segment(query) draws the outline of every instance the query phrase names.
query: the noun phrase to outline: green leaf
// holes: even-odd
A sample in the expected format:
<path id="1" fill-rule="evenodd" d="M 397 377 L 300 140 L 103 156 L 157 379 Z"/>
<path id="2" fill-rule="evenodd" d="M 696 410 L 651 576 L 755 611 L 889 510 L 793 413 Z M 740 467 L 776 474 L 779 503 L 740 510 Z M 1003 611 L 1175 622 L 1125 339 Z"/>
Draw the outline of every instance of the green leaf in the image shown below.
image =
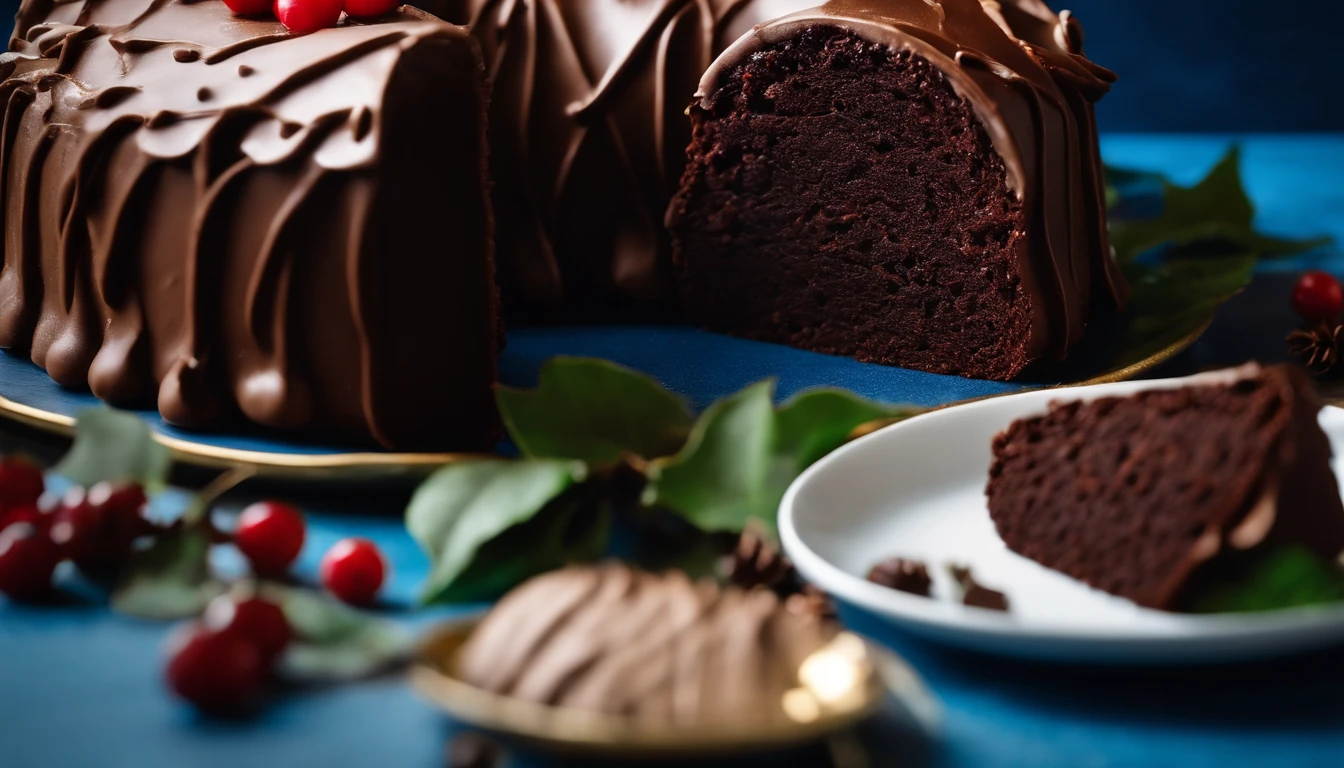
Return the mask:
<path id="1" fill-rule="evenodd" d="M 600 359 L 559 357 L 549 360 L 541 370 L 538 388 L 530 391 L 500 386 L 497 391 L 498 406 L 511 437 L 524 455 L 533 458 L 576 459 L 597 467 L 615 464 L 628 452 L 649 459 L 675 454 L 683 445 L 694 422 L 682 400 L 647 376 Z"/>
<path id="2" fill-rule="evenodd" d="M 1193 601 L 1192 611 L 1204 613 L 1251 612 L 1334 603 L 1344 601 L 1344 570 L 1301 547 L 1286 547 L 1266 553 L 1255 561 L 1240 576 L 1212 585 Z"/>
<path id="3" fill-rule="evenodd" d="M 1253 227 L 1254 207 L 1244 188 L 1240 173 L 1240 150 L 1234 146 L 1215 166 L 1203 180 L 1188 189 L 1164 181 L 1164 198 L 1162 215 L 1153 218 L 1134 221 L 1112 218 L 1110 225 L 1110 240 L 1119 262 L 1124 265 L 1136 260 L 1140 254 L 1163 245 L 1181 246 L 1196 243 L 1222 244 L 1225 249 L 1254 252 L 1262 256 L 1284 255 L 1310 250 L 1330 242 L 1329 238 L 1303 239 L 1282 239 L 1259 234 Z"/>
<path id="4" fill-rule="evenodd" d="M 607 551 L 611 533 L 611 511 L 591 494 L 571 492 L 544 507 L 536 516 L 505 531 L 479 548 L 468 566 L 445 588 L 433 598 L 435 602 L 448 603 L 485 601 L 496 598 L 532 576 L 578 562 L 590 562 L 601 558 Z"/>
<path id="5" fill-rule="evenodd" d="M 845 443 L 854 429 L 864 424 L 880 420 L 905 418 L 918 412 L 908 407 L 892 406 L 865 399 L 845 390 L 827 388 L 801 392 L 783 404 L 777 412 L 774 445 L 765 506 L 766 521 L 772 529 L 779 505 L 789 485 L 808 467 Z"/>
<path id="6" fill-rule="evenodd" d="M 676 512 L 704 531 L 740 531 L 749 518 L 758 517 L 773 525 L 776 510 L 769 509 L 771 495 L 767 487 L 775 441 L 775 413 L 772 405 L 773 379 L 749 386 L 735 395 L 717 401 L 700 416 L 684 448 L 674 456 L 651 462 L 649 469 L 650 482 L 644 493 L 644 504 L 664 507 Z"/>
<path id="7" fill-rule="evenodd" d="M 211 600 L 225 589 L 211 574 L 208 562 L 210 539 L 208 529 L 198 515 L 190 513 L 183 518 L 187 525 L 157 536 L 147 548 L 134 553 L 117 588 L 112 593 L 110 603 L 113 610 L 126 615 L 155 620 L 172 620 L 192 617 L 200 614 Z"/>
<path id="8" fill-rule="evenodd" d="M 71 449 L 53 471 L 85 487 L 101 482 L 139 482 L 150 495 L 160 490 L 166 483 L 171 464 L 170 450 L 155 440 L 149 426 L 135 414 L 105 408 L 90 408 L 77 413 L 75 440 Z"/>
<path id="9" fill-rule="evenodd" d="M 543 508 L 586 475 L 583 464 L 572 461 L 531 459 L 518 461 L 482 460 L 450 464 L 435 472 L 416 490 L 407 509 L 406 522 L 408 530 L 431 560 L 431 571 L 423 588 L 422 601 L 431 602 L 440 600 L 456 586 L 458 579 L 471 567 L 482 547 L 505 531 L 536 516 Z"/>
<path id="10" fill-rule="evenodd" d="M 267 584 L 262 587 L 263 595 L 281 605 L 296 637 L 277 664 L 277 674 L 288 680 L 298 682 L 337 682 L 367 677 L 397 665 L 408 657 L 411 645 L 410 637 L 393 623 L 354 610 L 312 591 Z"/>

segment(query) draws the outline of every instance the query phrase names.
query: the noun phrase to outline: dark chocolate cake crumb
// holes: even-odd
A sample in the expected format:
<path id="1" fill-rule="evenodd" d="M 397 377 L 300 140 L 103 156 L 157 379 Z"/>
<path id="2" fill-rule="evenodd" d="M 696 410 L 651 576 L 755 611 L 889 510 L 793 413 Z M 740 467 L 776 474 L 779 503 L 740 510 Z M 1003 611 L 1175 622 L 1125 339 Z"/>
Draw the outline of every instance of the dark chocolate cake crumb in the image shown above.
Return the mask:
<path id="1" fill-rule="evenodd" d="M 975 580 L 970 569 L 962 566 L 950 565 L 948 569 L 962 590 L 962 603 L 968 606 L 997 611 L 1007 612 L 1010 608 L 1007 596 L 1002 592 L 986 587 Z"/>
<path id="2" fill-rule="evenodd" d="M 869 581 L 889 588 L 925 597 L 930 597 L 932 583 L 926 566 L 922 562 L 900 558 L 889 558 L 872 567 L 867 577 Z"/>

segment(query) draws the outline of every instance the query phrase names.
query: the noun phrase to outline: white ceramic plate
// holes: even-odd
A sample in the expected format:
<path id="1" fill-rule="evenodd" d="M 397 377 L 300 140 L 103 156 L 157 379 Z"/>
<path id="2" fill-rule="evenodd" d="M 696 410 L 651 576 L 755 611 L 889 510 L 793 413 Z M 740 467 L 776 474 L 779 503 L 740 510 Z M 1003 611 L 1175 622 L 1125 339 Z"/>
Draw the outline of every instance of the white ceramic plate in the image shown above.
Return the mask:
<path id="1" fill-rule="evenodd" d="M 1007 550 L 989 518 L 983 492 L 991 459 L 991 439 L 1015 419 L 1042 412 L 1052 400 L 1098 397 L 1187 384 L 1190 378 L 1109 384 L 1011 395 L 932 412 L 856 440 L 811 467 L 790 488 L 780 508 L 780 528 L 783 547 L 806 578 L 838 598 L 868 610 L 907 631 L 940 642 L 992 653 L 1049 660 L 1130 663 L 1216 661 L 1271 656 L 1344 642 L 1344 605 L 1239 615 L 1178 615 L 1140 608 L 1129 601 L 1101 592 Z M 970 565 L 979 582 L 1007 593 L 1013 610 L 1007 614 L 966 607 L 949 599 L 927 599 L 871 584 L 863 577 L 874 563 L 891 556 L 914 558 L 929 564 L 936 597 L 947 598 L 954 587 L 945 566 L 949 562 Z M 1326 407 L 1320 420 L 1334 447 L 1336 476 L 1344 476 L 1344 409 Z"/>

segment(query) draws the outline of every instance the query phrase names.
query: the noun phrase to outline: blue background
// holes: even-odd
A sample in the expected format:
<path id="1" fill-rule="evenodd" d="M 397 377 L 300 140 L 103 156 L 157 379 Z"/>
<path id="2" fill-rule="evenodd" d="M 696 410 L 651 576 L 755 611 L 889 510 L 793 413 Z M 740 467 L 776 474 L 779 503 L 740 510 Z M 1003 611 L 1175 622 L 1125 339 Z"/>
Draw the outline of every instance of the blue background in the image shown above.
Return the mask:
<path id="1" fill-rule="evenodd" d="M 1288 0 L 1276 3 L 1263 0 L 1048 0 L 1053 8 L 1073 10 L 1086 29 L 1086 49 L 1091 59 L 1120 73 L 1122 83 L 1098 105 L 1101 129 L 1112 131 L 1344 131 L 1344 98 L 1339 51 L 1344 38 L 1344 4 L 1330 0 Z M 18 4 L 12 0 L 0 0 L 0 13 L 10 18 Z"/>

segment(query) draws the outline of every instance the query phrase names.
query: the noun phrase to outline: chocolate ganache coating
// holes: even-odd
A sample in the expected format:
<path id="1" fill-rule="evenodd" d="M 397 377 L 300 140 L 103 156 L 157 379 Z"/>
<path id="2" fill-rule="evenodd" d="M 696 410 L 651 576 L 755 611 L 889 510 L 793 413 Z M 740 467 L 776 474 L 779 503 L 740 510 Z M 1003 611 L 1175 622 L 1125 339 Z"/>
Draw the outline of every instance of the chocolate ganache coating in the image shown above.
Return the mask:
<path id="1" fill-rule="evenodd" d="M 5 102 L 0 180 L 6 234 L 0 284 L 0 348 L 26 352 L 64 387 L 85 387 L 112 404 L 156 403 L 167 422 L 201 428 L 241 417 L 266 427 L 332 433 L 394 447 L 475 448 L 489 445 L 497 430 L 491 395 L 498 339 L 485 162 L 485 84 L 478 46 L 467 32 L 414 10 L 402 9 L 383 23 L 345 26 L 294 38 L 274 19 L 241 19 L 216 0 L 24 0 L 8 52 L 0 57 L 0 92 Z"/>
<path id="2" fill-rule="evenodd" d="M 720 330 L 881 362 L 978 377 L 1010 379 L 1035 360 L 1063 358 L 1091 324 L 1124 303 L 1129 289 L 1109 250 L 1093 103 L 1107 92 L 1115 76 L 1082 56 L 1082 30 L 1070 13 L 1056 14 L 1039 0 L 837 0 L 759 25 L 723 53 L 705 73 L 691 111 L 694 128 L 690 167 L 668 212 L 679 279 L 691 319 Z M 846 123 L 826 147 L 810 139 L 791 149 L 788 138 L 837 115 Z M 864 120 L 872 136 L 898 132 L 873 148 L 840 146 L 842 130 Z M 857 85 L 846 67 L 874 71 L 871 84 Z M 809 232 L 818 210 L 832 234 Z M 823 96 L 845 86 L 855 93 L 828 103 Z M 877 201 L 849 211 L 869 192 Z M 852 148 L 857 166 L 841 174 Z M 1004 280 L 1000 252 L 1012 274 Z M 958 114 L 970 110 L 969 125 Z"/>
<path id="3" fill-rule="evenodd" d="M 491 144 L 500 286 L 506 313 L 513 319 L 578 321 L 669 318 L 678 314 L 663 215 L 684 168 L 691 127 L 684 113 L 701 75 L 721 50 L 759 23 L 810 6 L 806 0 L 427 0 L 417 4 L 451 22 L 468 25 L 481 43 L 491 80 Z"/>

